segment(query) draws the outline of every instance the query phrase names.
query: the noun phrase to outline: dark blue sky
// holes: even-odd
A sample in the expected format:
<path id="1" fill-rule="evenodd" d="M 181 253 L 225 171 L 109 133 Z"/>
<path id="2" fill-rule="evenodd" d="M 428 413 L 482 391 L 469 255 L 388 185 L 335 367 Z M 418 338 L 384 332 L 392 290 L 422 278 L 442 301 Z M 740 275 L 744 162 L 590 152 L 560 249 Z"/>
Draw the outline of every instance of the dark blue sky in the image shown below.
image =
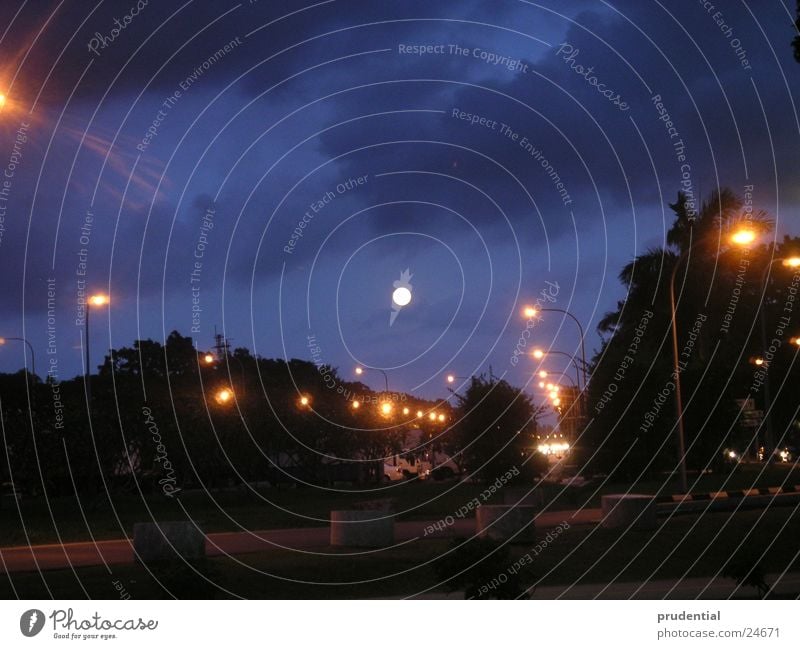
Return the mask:
<path id="1" fill-rule="evenodd" d="M 36 346 L 39 374 L 47 367 L 49 333 L 62 379 L 81 372 L 80 327 L 75 325 L 83 256 L 87 289 L 111 292 L 113 307 L 93 312 L 91 346 L 95 366 L 108 348 L 129 345 L 135 338 L 163 339 L 174 328 L 210 348 L 215 325 L 233 341 L 265 356 L 310 358 L 307 336 L 314 335 L 323 359 L 348 375 L 356 362 L 387 368 L 393 388 L 444 395 L 444 375 L 493 371 L 522 385 L 532 365 L 509 363 L 524 325 L 518 308 L 557 283 L 556 307 L 572 311 L 586 326 L 588 352 L 599 346 L 595 323 L 626 293 L 616 278 L 621 266 L 648 248 L 662 245 L 682 178 L 704 197 L 720 184 L 740 193 L 753 184 L 755 204 L 777 220 L 777 235 L 798 230 L 800 124 L 797 114 L 799 67 L 792 58 L 793 2 L 661 2 L 647 0 L 547 2 L 512 0 L 434 2 L 366 0 L 150 3 L 120 0 L 100 3 L 4 2 L 0 8 L 0 90 L 9 96 L 0 114 L 0 167 L 9 172 L 0 243 L 0 335 L 26 337 Z M 533 332 L 543 347 L 573 352 L 579 343 L 572 322 L 552 313 Z M 409 268 L 414 299 L 389 327 L 392 284 Z M 0 347 L 0 371 L 13 371 L 23 365 L 22 345 Z M 48 280 L 54 280 L 55 308 L 48 332 Z M 383 381 L 377 373 L 366 381 L 378 389 Z M 301 237 L 291 235 L 308 212 Z M 94 219 L 81 241 L 88 211 Z M 193 324 L 193 299 L 200 312 Z"/>

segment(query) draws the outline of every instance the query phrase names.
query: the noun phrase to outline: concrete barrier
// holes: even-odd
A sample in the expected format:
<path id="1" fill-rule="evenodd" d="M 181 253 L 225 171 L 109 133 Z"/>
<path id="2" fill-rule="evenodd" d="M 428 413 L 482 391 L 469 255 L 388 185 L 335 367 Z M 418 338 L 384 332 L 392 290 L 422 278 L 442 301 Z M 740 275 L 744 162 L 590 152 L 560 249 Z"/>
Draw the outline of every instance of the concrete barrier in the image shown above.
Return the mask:
<path id="1" fill-rule="evenodd" d="M 382 547 L 392 545 L 394 541 L 394 515 L 378 510 L 340 510 L 331 512 L 330 540 L 331 546 L 366 547 Z"/>
<path id="2" fill-rule="evenodd" d="M 544 494 L 542 490 L 533 486 L 517 486 L 513 487 L 505 486 L 502 492 L 504 505 L 515 505 L 535 507 L 540 512 L 544 505 Z"/>
<path id="3" fill-rule="evenodd" d="M 650 495 L 634 494 L 611 494 L 602 496 L 601 503 L 603 517 L 600 525 L 605 528 L 620 528 L 653 529 L 657 528 L 657 509 L 655 497 Z"/>
<path id="4" fill-rule="evenodd" d="M 536 538 L 534 520 L 539 508 L 535 506 L 523 505 L 518 506 L 508 505 L 480 505 L 476 511 L 476 531 L 479 537 L 485 537 L 500 541 L 505 541 L 511 539 L 513 543 L 527 543 L 534 542 Z"/>
<path id="5" fill-rule="evenodd" d="M 197 559 L 205 557 L 205 535 L 191 521 L 177 521 L 175 522 L 145 523 L 136 523 L 133 528 L 134 548 L 138 561 L 144 563 L 152 561 L 175 560 L 178 556 L 187 559 Z"/>

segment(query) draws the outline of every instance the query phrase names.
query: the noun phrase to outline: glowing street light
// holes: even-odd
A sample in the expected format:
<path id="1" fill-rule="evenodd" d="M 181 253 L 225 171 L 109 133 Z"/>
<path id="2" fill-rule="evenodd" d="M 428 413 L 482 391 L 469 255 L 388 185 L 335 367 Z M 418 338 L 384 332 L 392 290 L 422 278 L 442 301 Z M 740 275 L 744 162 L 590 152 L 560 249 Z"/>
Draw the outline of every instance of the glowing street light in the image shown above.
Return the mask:
<path id="1" fill-rule="evenodd" d="M 678 448 L 678 463 L 681 492 L 686 493 L 688 489 L 688 483 L 686 463 L 685 436 L 682 395 L 681 388 L 681 372 L 679 362 L 679 355 L 677 325 L 677 311 L 675 291 L 675 281 L 677 272 L 683 261 L 699 245 L 705 243 L 705 239 L 700 239 L 683 252 L 676 261 L 671 273 L 670 282 L 670 297 L 673 356 L 673 375 L 675 379 L 675 403 L 677 424 Z M 757 234 L 752 228 L 742 228 L 730 234 L 730 242 L 737 246 L 746 246 L 755 241 Z"/>
<path id="2" fill-rule="evenodd" d="M 528 318 L 532 318 L 536 316 L 538 312 L 537 309 L 531 306 L 526 306 L 523 310 L 523 315 Z"/>
<path id="3" fill-rule="evenodd" d="M 4 94 L 0 94 L 0 108 L 2 108 L 6 103 L 6 97 Z"/>
<path id="4" fill-rule="evenodd" d="M 433 412 L 432 411 L 429 415 L 429 419 L 432 421 L 436 421 L 437 415 L 437 413 Z"/>
<path id="5" fill-rule="evenodd" d="M 85 382 L 87 395 L 87 402 L 89 405 L 89 409 L 91 409 L 91 382 L 90 377 L 91 373 L 90 354 L 89 331 L 90 312 L 92 307 L 100 307 L 110 304 L 110 299 L 108 295 L 102 294 L 95 294 L 88 297 L 86 304 L 85 317 L 85 346 L 86 378 Z"/>
<path id="6" fill-rule="evenodd" d="M 383 402 L 381 405 L 381 413 L 385 416 L 387 416 L 391 414 L 393 409 L 392 404 L 388 402 Z"/>
<path id="7" fill-rule="evenodd" d="M 408 407 L 404 407 L 402 412 L 404 416 L 405 415 L 409 415 L 410 411 Z"/>
<path id="8" fill-rule="evenodd" d="M 233 391 L 229 388 L 221 388 L 215 395 L 215 399 L 219 405 L 223 405 L 227 404 L 232 400 L 234 395 Z"/>
<path id="9" fill-rule="evenodd" d="M 425 415 L 424 414 L 422 410 L 418 410 L 416 413 L 417 418 L 421 418 Z"/>
<path id="10" fill-rule="evenodd" d="M 770 458 L 774 445 L 774 438 L 771 414 L 772 410 L 771 405 L 771 378 L 768 372 L 764 378 L 764 427 L 765 433 L 764 438 L 765 456 Z M 800 268 L 800 256 L 794 255 L 787 257 L 781 257 L 774 259 L 767 264 L 762 273 L 760 286 L 766 292 L 767 277 L 773 265 L 780 263 L 783 267 L 795 270 Z M 767 348 L 767 335 L 766 314 L 765 309 L 761 308 L 759 313 L 762 354 Z M 763 359 L 760 365 L 764 364 Z"/>
<path id="11" fill-rule="evenodd" d="M 308 407 L 310 404 L 310 399 L 311 398 L 306 395 L 302 395 L 299 400 L 299 402 L 300 406 L 304 407 Z"/>
<path id="12" fill-rule="evenodd" d="M 357 366 L 355 369 L 355 374 L 361 376 L 367 369 L 379 371 L 383 374 L 385 381 L 385 390 L 388 394 L 389 390 L 388 375 L 383 369 L 379 368 L 365 368 L 361 366 Z"/>
<path id="13" fill-rule="evenodd" d="M 35 359 L 34 350 L 31 344 L 27 339 L 20 337 L 0 337 L 0 345 L 5 345 L 7 341 L 15 341 L 22 342 L 26 344 L 30 352 L 31 356 L 31 373 L 35 376 Z"/>
<path id="14" fill-rule="evenodd" d="M 203 359 L 206 364 L 209 365 L 213 364 L 215 360 L 215 358 L 212 354 L 208 353 L 204 355 Z"/>
<path id="15" fill-rule="evenodd" d="M 736 231 L 731 235 L 730 240 L 733 243 L 739 246 L 745 246 L 754 242 L 757 237 L 757 233 L 753 230 L 748 228 L 744 228 Z"/>
<path id="16" fill-rule="evenodd" d="M 543 350 L 539 349 L 535 349 L 532 353 L 533 358 L 539 360 L 543 358 L 545 354 Z"/>
<path id="17" fill-rule="evenodd" d="M 794 337 L 790 339 L 790 343 L 796 346 L 800 347 L 800 337 Z"/>
<path id="18" fill-rule="evenodd" d="M 353 400 L 351 403 L 351 407 L 354 409 L 358 409 L 360 406 L 360 402 L 357 400 Z"/>
<path id="19" fill-rule="evenodd" d="M 759 357 L 752 359 L 752 363 L 757 366 L 761 366 L 764 365 L 765 361 L 763 358 Z"/>
<path id="20" fill-rule="evenodd" d="M 450 383 L 454 383 L 456 379 L 456 378 L 453 374 L 449 374 L 448 376 L 447 374 L 447 382 Z"/>
<path id="21" fill-rule="evenodd" d="M 543 370 L 539 372 L 539 377 L 541 378 L 545 378 L 548 376 L 548 372 L 544 370 Z"/>
<path id="22" fill-rule="evenodd" d="M 544 389 L 546 385 L 544 381 L 542 381 L 538 383 L 539 387 L 540 388 Z"/>
<path id="23" fill-rule="evenodd" d="M 445 422 L 446 418 L 444 414 L 439 414 L 438 416 L 438 420 L 441 422 Z"/>

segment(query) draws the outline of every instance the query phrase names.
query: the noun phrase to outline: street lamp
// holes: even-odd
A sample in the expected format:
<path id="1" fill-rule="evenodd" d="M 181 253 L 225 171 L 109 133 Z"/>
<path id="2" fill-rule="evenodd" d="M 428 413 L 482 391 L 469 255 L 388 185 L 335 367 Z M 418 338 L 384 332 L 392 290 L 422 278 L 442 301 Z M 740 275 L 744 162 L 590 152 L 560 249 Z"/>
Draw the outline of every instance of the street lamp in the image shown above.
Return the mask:
<path id="1" fill-rule="evenodd" d="M 351 407 L 354 409 L 358 409 L 360 406 L 360 402 L 357 400 L 353 400 L 351 403 Z"/>
<path id="2" fill-rule="evenodd" d="M 209 365 L 213 364 L 215 360 L 215 358 L 212 354 L 208 353 L 204 355 L 203 359 L 206 364 Z"/>
<path id="3" fill-rule="evenodd" d="M 679 458 L 678 463 L 680 486 L 683 493 L 687 493 L 688 487 L 685 453 L 685 432 L 683 418 L 683 408 L 681 388 L 677 326 L 675 288 L 675 280 L 677 272 L 683 261 L 698 245 L 705 242 L 701 239 L 682 252 L 676 261 L 670 276 L 670 299 L 673 352 L 673 372 L 675 387 L 675 403 L 677 422 L 678 448 Z M 756 240 L 756 232 L 748 227 L 735 231 L 730 237 L 730 242 L 738 246 L 746 246 Z"/>
<path id="4" fill-rule="evenodd" d="M 577 387 L 580 389 L 580 376 L 579 374 L 580 370 L 574 356 L 562 351 L 550 350 L 546 352 L 537 348 L 531 354 L 533 358 L 540 360 L 549 355 L 554 354 L 566 357 L 575 368 L 576 374 Z M 584 387 L 585 389 L 585 382 Z"/>
<path id="5" fill-rule="evenodd" d="M 90 409 L 91 405 L 91 377 L 89 330 L 90 313 L 92 307 L 99 307 L 109 305 L 110 299 L 108 295 L 102 294 L 96 294 L 89 297 L 86 304 L 85 323 L 85 342 L 86 384 L 87 401 Z"/>
<path id="6" fill-rule="evenodd" d="M 392 413 L 393 409 L 392 404 L 388 402 L 383 402 L 381 405 L 381 412 L 384 416 L 388 416 Z"/>
<path id="7" fill-rule="evenodd" d="M 215 397 L 216 402 L 221 405 L 225 405 L 229 403 L 233 398 L 234 394 L 230 388 L 222 388 L 216 392 Z"/>
<path id="8" fill-rule="evenodd" d="M 538 313 L 549 312 L 556 312 L 567 316 L 574 322 L 578 329 L 580 337 L 581 349 L 581 355 L 583 379 L 583 385 L 585 390 L 587 381 L 586 374 L 587 365 L 585 351 L 585 334 L 584 329 L 579 320 L 570 312 L 564 309 L 554 308 L 539 308 L 531 306 L 526 306 L 523 310 L 524 315 L 529 318 L 535 317 Z"/>
<path id="9" fill-rule="evenodd" d="M 771 392 L 770 377 L 767 364 L 767 371 L 764 380 L 764 413 L 765 433 L 764 437 L 765 457 L 771 457 L 774 441 L 771 414 Z M 784 267 L 792 269 L 800 268 L 800 255 L 773 259 L 770 263 L 766 265 L 762 273 L 760 286 L 765 293 L 767 277 L 772 266 L 780 262 Z M 760 332 L 762 353 L 767 350 L 766 322 L 766 308 L 760 308 Z M 766 362 L 762 357 L 753 361 L 758 366 L 763 366 Z"/>
<path id="10" fill-rule="evenodd" d="M 384 377 L 385 381 L 385 390 L 388 394 L 389 390 L 388 374 L 383 370 L 384 369 L 371 367 L 367 368 L 360 366 L 355 367 L 355 373 L 360 376 L 368 369 L 378 371 L 382 373 Z"/>
<path id="11" fill-rule="evenodd" d="M 27 339 L 20 337 L 6 337 L 4 338 L 0 337 L 0 345 L 5 345 L 7 341 L 17 341 L 22 342 L 27 345 L 31 355 L 31 372 L 34 377 L 36 376 L 35 369 L 35 359 L 34 350 L 31 344 Z M 0 102 L 0 106 L 2 105 Z M 35 378 L 33 379 L 35 382 Z"/>

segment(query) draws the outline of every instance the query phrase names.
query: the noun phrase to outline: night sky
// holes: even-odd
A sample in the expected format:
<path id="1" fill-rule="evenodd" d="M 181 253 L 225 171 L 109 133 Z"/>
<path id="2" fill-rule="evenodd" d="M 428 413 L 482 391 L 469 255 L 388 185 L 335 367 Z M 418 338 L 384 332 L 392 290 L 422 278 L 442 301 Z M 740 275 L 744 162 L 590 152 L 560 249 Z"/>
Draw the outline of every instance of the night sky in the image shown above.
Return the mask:
<path id="1" fill-rule="evenodd" d="M 551 306 L 573 312 L 587 329 L 587 354 L 600 347 L 595 323 L 626 294 L 616 275 L 624 264 L 649 248 L 663 246 L 679 188 L 703 198 L 722 185 L 741 195 L 752 184 L 754 206 L 770 213 L 779 239 L 800 221 L 800 122 L 797 111 L 800 67 L 792 57 L 794 2 L 712 2 L 463 0 L 442 2 L 357 0 L 225 2 L 6 2 L 0 5 L 0 91 L 8 97 L 0 112 L 0 336 L 23 336 L 33 343 L 40 376 L 55 355 L 61 380 L 82 372 L 81 292 L 109 292 L 113 305 L 92 310 L 91 363 L 98 366 L 109 347 L 129 346 L 137 337 L 164 340 L 172 329 L 193 337 L 199 349 L 211 348 L 215 326 L 236 345 L 263 356 L 311 359 L 309 335 L 322 350 L 318 357 L 349 378 L 356 363 L 386 369 L 393 389 L 443 397 L 447 372 L 463 376 L 491 370 L 518 385 L 528 382 L 533 362 L 510 362 L 525 324 L 519 308 L 547 292 Z M 574 353 L 580 345 L 574 323 L 554 312 L 537 324 L 529 344 Z M 390 323 L 392 289 L 408 268 L 413 299 Z M 10 343 L 0 349 L 0 372 L 24 366 L 24 346 Z M 376 372 L 363 378 L 376 390 L 384 384 Z"/>

